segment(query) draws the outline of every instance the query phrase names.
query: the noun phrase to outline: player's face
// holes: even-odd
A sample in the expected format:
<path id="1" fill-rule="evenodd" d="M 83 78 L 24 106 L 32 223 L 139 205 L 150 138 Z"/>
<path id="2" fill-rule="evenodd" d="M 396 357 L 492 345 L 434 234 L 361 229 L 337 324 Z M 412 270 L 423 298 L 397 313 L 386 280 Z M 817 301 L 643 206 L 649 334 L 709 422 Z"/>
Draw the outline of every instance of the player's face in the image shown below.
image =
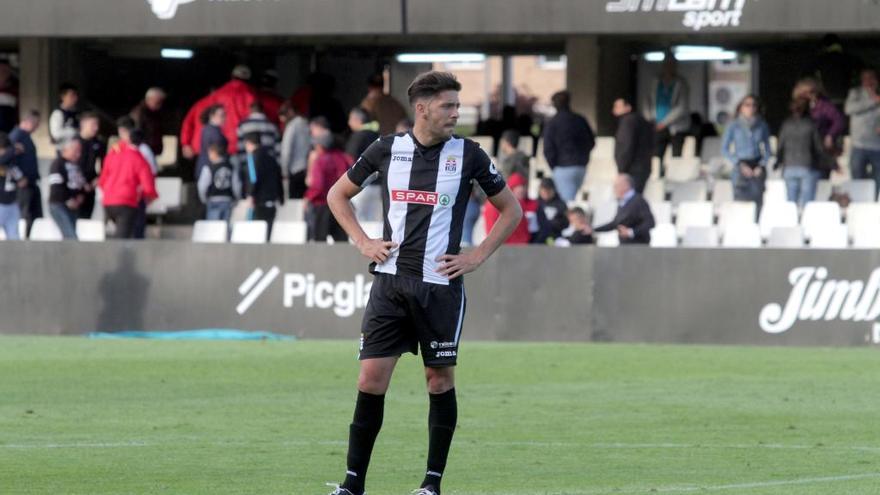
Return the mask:
<path id="1" fill-rule="evenodd" d="M 458 92 L 450 90 L 438 94 L 428 102 L 426 109 L 425 118 L 430 133 L 437 138 L 448 139 L 452 137 L 459 117 L 459 109 L 460 105 Z"/>

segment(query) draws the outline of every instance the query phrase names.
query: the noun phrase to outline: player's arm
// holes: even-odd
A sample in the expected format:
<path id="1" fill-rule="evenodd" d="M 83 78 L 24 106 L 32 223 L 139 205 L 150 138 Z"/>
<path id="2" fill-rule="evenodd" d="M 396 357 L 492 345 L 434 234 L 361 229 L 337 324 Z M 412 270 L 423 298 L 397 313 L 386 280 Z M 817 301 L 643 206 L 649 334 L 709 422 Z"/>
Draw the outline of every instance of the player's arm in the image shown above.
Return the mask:
<path id="1" fill-rule="evenodd" d="M 396 248 L 397 244 L 379 239 L 370 239 L 366 234 L 358 222 L 350 200 L 362 190 L 349 178 L 348 174 L 344 174 L 330 189 L 327 197 L 328 205 L 339 224 L 353 241 L 355 245 L 364 256 L 377 263 L 382 263 L 386 261 L 392 249 Z"/>
<path id="2" fill-rule="evenodd" d="M 450 279 L 458 277 L 475 270 L 498 249 L 513 232 L 522 219 L 523 212 L 519 202 L 508 187 L 504 187 L 500 192 L 488 198 L 489 202 L 499 210 L 500 216 L 483 242 L 473 250 L 456 255 L 442 255 L 436 260 L 442 264 L 436 271 Z"/>

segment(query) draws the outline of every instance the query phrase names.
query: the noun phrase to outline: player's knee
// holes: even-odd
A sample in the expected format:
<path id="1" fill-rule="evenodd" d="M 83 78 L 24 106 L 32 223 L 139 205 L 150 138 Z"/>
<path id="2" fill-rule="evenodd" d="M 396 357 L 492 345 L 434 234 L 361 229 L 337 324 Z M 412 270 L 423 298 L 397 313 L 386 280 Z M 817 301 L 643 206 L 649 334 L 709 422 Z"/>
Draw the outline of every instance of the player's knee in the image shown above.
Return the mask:
<path id="1" fill-rule="evenodd" d="M 453 368 L 427 368 L 426 373 L 427 389 L 430 394 L 442 394 L 454 388 L 454 379 Z"/>
<path id="2" fill-rule="evenodd" d="M 386 393 L 388 387 L 389 381 L 388 377 L 384 373 L 379 373 L 373 370 L 362 370 L 359 376 L 358 383 L 358 390 L 371 394 L 378 395 L 382 395 Z"/>

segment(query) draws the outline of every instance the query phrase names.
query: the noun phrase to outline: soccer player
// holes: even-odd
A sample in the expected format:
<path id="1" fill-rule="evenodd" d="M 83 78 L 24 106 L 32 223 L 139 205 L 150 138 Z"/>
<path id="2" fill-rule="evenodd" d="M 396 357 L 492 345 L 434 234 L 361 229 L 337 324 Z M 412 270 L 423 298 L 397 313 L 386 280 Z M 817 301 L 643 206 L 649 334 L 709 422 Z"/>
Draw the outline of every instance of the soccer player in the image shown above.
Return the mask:
<path id="1" fill-rule="evenodd" d="M 386 136 L 374 142 L 329 192 L 328 202 L 334 215 L 363 255 L 372 261 L 371 270 L 375 277 L 362 326 L 357 400 L 349 435 L 346 478 L 331 495 L 362 495 L 373 446 L 382 424 L 385 394 L 398 359 L 405 352 L 422 353 L 429 397 L 429 441 L 426 474 L 417 495 L 438 495 L 457 419 L 454 373 L 466 303 L 462 276 L 477 269 L 508 237 L 521 220 L 522 209 L 486 153 L 475 142 L 452 135 L 458 118 L 460 83 L 449 73 L 429 72 L 418 76 L 407 89 L 415 120 L 413 131 Z M 502 214 L 483 244 L 468 252 L 460 252 L 460 241 L 472 181 L 479 185 Z M 370 239 L 358 223 L 350 199 L 360 192 L 362 183 L 377 171 L 383 194 L 384 231 L 382 239 Z"/>

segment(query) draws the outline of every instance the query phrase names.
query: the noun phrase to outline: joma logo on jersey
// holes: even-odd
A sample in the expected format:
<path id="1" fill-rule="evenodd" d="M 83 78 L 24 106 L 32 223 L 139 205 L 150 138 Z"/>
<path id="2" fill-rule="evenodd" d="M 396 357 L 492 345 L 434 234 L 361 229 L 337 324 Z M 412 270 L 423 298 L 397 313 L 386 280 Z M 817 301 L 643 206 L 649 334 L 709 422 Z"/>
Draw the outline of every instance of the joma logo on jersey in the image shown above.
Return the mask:
<path id="1" fill-rule="evenodd" d="M 412 162 L 413 159 L 412 156 L 402 155 L 392 155 L 391 160 L 392 162 L 396 161 L 407 162 Z"/>
<path id="2" fill-rule="evenodd" d="M 446 206 L 450 205 L 450 199 L 448 195 L 444 194 L 439 194 L 435 192 L 408 190 L 392 190 L 391 195 L 392 201 L 420 204 L 435 206 L 435 205 Z"/>

